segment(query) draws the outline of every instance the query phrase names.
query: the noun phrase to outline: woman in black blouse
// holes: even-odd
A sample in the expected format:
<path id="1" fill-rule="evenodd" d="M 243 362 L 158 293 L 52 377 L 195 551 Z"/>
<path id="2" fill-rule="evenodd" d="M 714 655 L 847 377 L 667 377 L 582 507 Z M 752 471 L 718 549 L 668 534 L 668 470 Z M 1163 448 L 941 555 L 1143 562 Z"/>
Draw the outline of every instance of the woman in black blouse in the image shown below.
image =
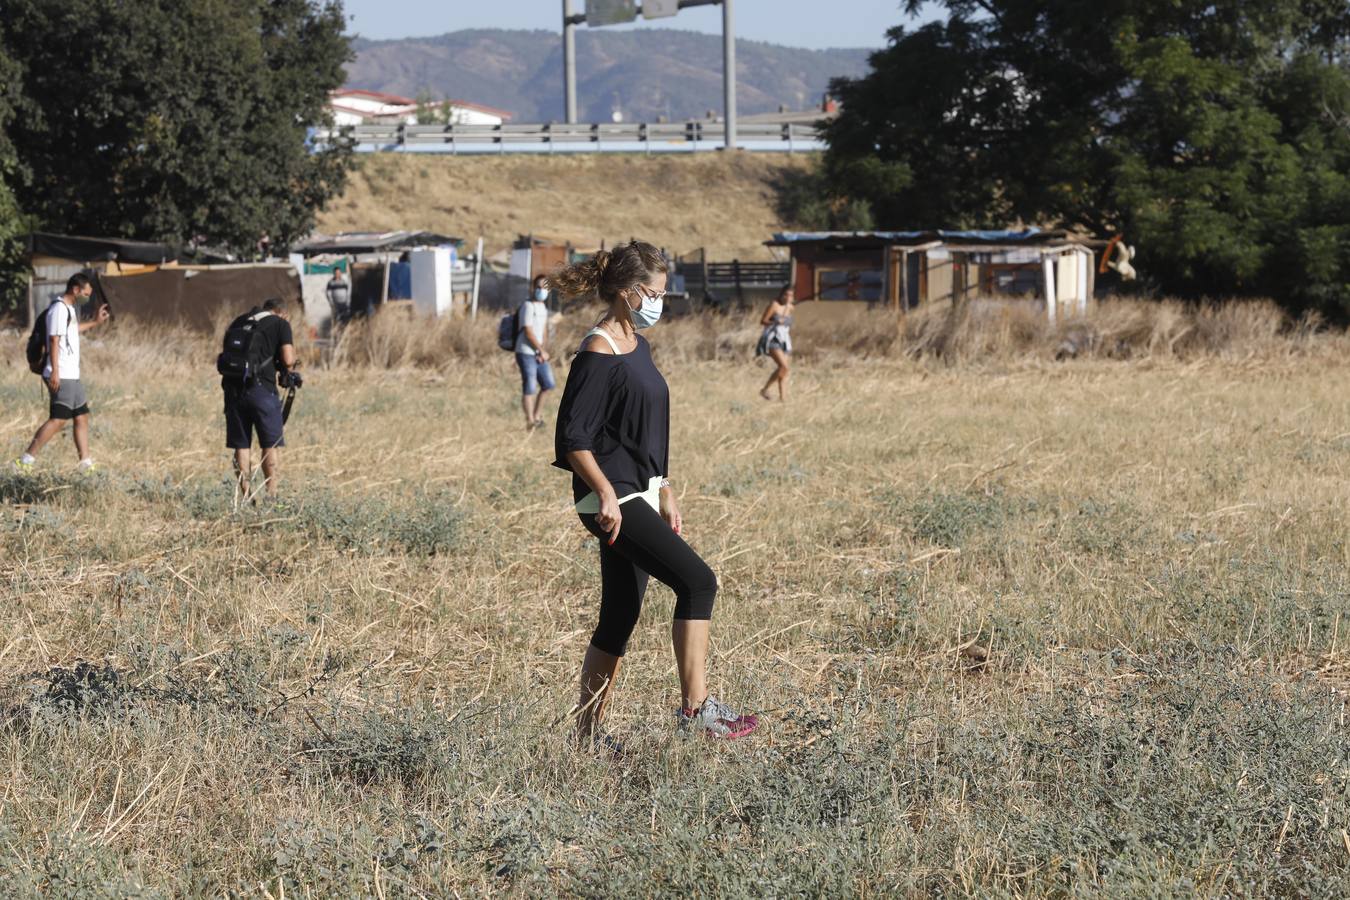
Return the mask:
<path id="1" fill-rule="evenodd" d="M 740 715 L 707 693 L 705 670 L 711 613 L 717 588 L 716 575 L 682 538 L 682 520 L 668 478 L 669 394 L 666 382 L 654 365 L 648 343 L 638 332 L 659 320 L 667 277 L 666 260 L 654 246 L 635 240 L 560 271 L 549 280 L 561 294 L 575 296 L 597 293 L 609 311 L 586 336 L 571 366 L 557 418 L 554 465 L 572 472 L 574 501 L 582 524 L 600 540 L 601 602 L 599 620 L 584 659 L 577 722 L 578 737 L 584 741 L 598 741 L 598 727 L 629 638 L 637 622 L 650 574 L 669 586 L 676 594 L 672 637 L 683 701 L 676 717 L 681 729 L 721 738 L 740 738 L 756 728 L 756 716 Z"/>

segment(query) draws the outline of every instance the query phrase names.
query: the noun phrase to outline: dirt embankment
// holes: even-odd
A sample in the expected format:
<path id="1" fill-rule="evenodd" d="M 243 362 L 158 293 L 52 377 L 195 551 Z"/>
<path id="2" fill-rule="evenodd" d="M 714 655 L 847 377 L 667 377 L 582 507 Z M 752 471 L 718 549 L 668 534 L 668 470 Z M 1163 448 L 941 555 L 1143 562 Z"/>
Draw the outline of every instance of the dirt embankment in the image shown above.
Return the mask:
<path id="1" fill-rule="evenodd" d="M 770 259 L 763 242 L 781 227 L 775 209 L 775 186 L 786 174 L 807 167 L 810 158 L 801 155 L 708 153 L 695 155 L 626 155 L 465 157 L 383 154 L 361 157 L 343 194 L 318 216 L 320 231 L 424 229 L 461 236 L 470 243 L 483 234 L 489 256 L 503 251 L 521 233 L 571 241 L 583 249 L 639 236 L 680 255 L 704 246 L 715 259 Z"/>

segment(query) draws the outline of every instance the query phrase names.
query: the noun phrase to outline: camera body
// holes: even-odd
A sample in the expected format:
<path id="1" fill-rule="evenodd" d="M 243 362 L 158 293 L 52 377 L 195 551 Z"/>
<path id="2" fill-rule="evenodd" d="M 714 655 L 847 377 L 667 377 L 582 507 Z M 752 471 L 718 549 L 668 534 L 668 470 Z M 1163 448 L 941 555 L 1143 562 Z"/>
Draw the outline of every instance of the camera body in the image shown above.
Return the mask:
<path id="1" fill-rule="evenodd" d="M 293 388 L 301 388 L 303 385 L 303 378 L 299 372 L 292 370 L 281 370 L 278 374 L 278 383 L 280 387 L 288 389 Z"/>

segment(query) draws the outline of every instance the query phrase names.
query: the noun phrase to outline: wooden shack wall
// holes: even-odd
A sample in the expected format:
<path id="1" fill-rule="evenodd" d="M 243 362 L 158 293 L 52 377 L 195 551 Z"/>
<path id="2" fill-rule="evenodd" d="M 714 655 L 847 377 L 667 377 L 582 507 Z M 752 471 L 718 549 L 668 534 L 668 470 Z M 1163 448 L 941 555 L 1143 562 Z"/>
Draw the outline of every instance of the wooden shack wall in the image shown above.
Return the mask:
<path id="1" fill-rule="evenodd" d="M 875 271 L 883 274 L 883 295 L 879 299 L 884 300 L 885 253 L 883 246 L 838 249 L 811 244 L 793 244 L 792 249 L 792 264 L 793 286 L 798 302 L 815 300 L 821 271 L 842 270 Z M 832 300 L 828 302 L 852 303 L 856 301 Z"/>
<path id="2" fill-rule="evenodd" d="M 954 279 L 953 262 L 949 255 L 936 255 L 930 251 L 923 255 L 923 290 L 921 302 L 926 303 L 938 302 L 952 299 Z"/>

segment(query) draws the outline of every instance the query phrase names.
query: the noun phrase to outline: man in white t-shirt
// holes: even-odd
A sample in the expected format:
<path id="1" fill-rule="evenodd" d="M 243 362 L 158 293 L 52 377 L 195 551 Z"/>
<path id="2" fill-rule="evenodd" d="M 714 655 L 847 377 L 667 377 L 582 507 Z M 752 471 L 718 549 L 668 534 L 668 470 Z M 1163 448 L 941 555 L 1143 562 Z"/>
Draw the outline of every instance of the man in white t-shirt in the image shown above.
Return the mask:
<path id="1" fill-rule="evenodd" d="M 47 358 L 42 374 L 50 396 L 49 419 L 39 427 L 28 449 L 14 464 L 19 470 L 31 470 L 40 449 L 70 421 L 74 421 L 74 441 L 81 471 L 91 471 L 95 466 L 88 448 L 89 408 L 86 393 L 81 379 L 80 336 L 82 332 L 98 326 L 109 319 L 107 304 L 100 306 L 94 321 L 80 323 L 77 308 L 79 304 L 87 301 L 93 293 L 90 278 L 81 272 L 69 278 L 65 293 L 46 310 Z"/>
<path id="2" fill-rule="evenodd" d="M 522 380 L 522 406 L 528 429 L 544 425 L 540 413 L 544 393 L 556 388 L 556 381 L 549 362 L 550 356 L 547 350 L 549 318 L 547 303 L 549 289 L 547 277 L 540 274 L 534 279 L 530 297 L 522 303 L 518 311 L 518 328 L 515 349 L 515 356 Z"/>

